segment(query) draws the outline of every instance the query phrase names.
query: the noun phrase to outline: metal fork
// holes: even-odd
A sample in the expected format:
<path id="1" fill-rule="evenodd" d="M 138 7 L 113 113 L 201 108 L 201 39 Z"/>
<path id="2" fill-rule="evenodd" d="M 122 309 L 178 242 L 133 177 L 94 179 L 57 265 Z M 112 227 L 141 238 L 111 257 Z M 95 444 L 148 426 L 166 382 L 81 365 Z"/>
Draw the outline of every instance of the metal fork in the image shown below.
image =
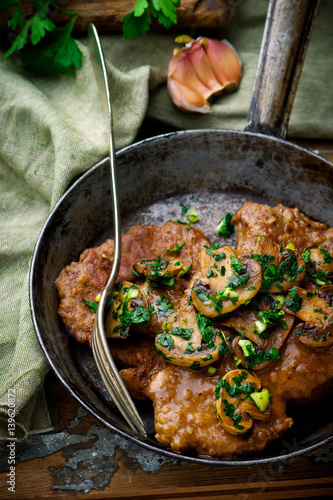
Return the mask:
<path id="1" fill-rule="evenodd" d="M 120 412 L 134 432 L 146 436 L 144 425 L 132 400 L 120 376 L 109 349 L 104 327 L 104 313 L 107 300 L 115 284 L 119 270 L 121 255 L 121 231 L 116 172 L 115 150 L 113 138 L 113 126 L 111 104 L 105 62 L 99 37 L 95 26 L 91 24 L 88 31 L 88 41 L 90 57 L 93 67 L 102 106 L 102 115 L 105 122 L 104 127 L 108 134 L 107 140 L 109 145 L 110 155 L 111 188 L 113 201 L 114 239 L 114 260 L 110 276 L 106 286 L 101 296 L 93 327 L 92 338 L 92 350 L 96 365 L 108 391 Z"/>

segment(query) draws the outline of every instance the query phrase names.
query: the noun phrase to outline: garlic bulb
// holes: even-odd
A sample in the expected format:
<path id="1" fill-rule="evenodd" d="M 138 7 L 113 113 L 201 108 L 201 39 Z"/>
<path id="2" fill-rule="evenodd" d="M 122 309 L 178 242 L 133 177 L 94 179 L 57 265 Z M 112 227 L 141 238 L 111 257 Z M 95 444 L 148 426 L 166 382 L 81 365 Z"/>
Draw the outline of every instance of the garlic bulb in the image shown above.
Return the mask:
<path id="1" fill-rule="evenodd" d="M 186 43 L 185 48 L 175 48 L 168 67 L 168 78 L 167 82 L 169 94 L 174 104 L 183 111 L 206 113 L 210 111 L 210 100 L 214 97 L 237 89 L 241 75 L 241 62 L 235 50 L 226 40 L 220 41 L 204 37 L 200 37 L 195 40 L 185 35 L 175 38 L 176 43 Z"/>

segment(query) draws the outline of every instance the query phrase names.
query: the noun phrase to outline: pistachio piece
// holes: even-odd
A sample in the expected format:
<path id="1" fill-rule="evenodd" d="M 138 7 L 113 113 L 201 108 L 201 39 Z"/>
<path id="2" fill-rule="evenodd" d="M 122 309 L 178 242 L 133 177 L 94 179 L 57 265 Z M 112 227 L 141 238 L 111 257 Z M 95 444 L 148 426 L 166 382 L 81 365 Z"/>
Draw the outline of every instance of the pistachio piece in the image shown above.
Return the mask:
<path id="1" fill-rule="evenodd" d="M 218 380 L 215 393 L 217 398 L 216 407 L 217 416 L 223 427 L 229 434 L 236 435 L 240 435 L 248 433 L 252 428 L 254 420 L 269 420 L 270 414 L 269 402 L 270 398 L 268 391 L 268 404 L 266 405 L 262 400 L 267 394 L 262 394 L 261 387 L 261 381 L 256 375 L 246 370 L 241 370 L 237 369 L 228 372 L 224 377 Z"/>
<path id="2" fill-rule="evenodd" d="M 106 318 L 105 325 L 107 337 L 116 338 L 125 338 L 128 336 L 130 327 L 135 328 L 149 320 L 148 302 L 145 295 L 140 287 L 127 281 L 125 281 L 120 284 L 121 290 L 116 293 L 110 309 Z"/>
<path id="3" fill-rule="evenodd" d="M 255 296 L 258 292 L 260 288 L 262 279 L 262 269 L 259 263 L 252 259 L 243 259 L 241 255 L 238 260 L 236 251 L 230 246 L 214 249 L 207 246 L 200 252 L 200 264 L 201 272 L 196 273 L 193 279 L 193 287 L 191 296 L 193 304 L 199 312 L 210 318 L 215 318 L 221 314 L 225 314 L 234 310 Z"/>

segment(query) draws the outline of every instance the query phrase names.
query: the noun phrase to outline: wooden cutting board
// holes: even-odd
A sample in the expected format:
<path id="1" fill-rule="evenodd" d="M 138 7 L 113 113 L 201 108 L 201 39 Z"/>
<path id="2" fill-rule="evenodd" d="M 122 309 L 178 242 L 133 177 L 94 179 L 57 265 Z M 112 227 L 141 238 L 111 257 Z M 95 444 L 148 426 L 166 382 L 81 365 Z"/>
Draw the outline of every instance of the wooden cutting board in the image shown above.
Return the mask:
<path id="1" fill-rule="evenodd" d="M 85 32 L 92 21 L 100 32 L 118 32 L 122 30 L 122 26 L 121 19 L 132 10 L 135 4 L 135 0 L 69 0 L 67 3 L 61 2 L 61 6 L 67 11 L 72 11 L 76 12 L 78 16 L 75 26 L 75 31 L 80 32 Z M 209 28 L 218 28 L 230 21 L 234 13 L 236 0 L 181 0 L 181 6 L 177 8 L 178 20 L 177 27 L 184 28 L 194 28 L 198 27 Z M 57 8 L 51 17 L 55 23 L 68 22 L 68 16 L 59 13 Z M 24 0 L 21 3 L 26 17 L 30 17 L 34 13 L 31 2 Z M 5 15 L 1 15 L 0 24 L 0 31 L 7 28 L 7 20 L 9 16 L 5 12 Z M 153 19 L 152 29 L 166 29 Z"/>

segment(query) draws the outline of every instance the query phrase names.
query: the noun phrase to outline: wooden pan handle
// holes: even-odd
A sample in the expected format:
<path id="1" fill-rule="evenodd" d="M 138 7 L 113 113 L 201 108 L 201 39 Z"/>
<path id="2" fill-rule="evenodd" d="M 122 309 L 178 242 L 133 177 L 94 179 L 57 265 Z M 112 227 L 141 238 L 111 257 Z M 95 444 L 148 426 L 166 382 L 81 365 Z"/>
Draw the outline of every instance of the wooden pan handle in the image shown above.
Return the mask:
<path id="1" fill-rule="evenodd" d="M 270 135 L 275 135 L 283 138 L 286 136 L 289 119 L 304 61 L 317 9 L 320 0 L 270 0 L 259 60 L 251 105 L 247 120 L 246 131 L 258 132 Z"/>

